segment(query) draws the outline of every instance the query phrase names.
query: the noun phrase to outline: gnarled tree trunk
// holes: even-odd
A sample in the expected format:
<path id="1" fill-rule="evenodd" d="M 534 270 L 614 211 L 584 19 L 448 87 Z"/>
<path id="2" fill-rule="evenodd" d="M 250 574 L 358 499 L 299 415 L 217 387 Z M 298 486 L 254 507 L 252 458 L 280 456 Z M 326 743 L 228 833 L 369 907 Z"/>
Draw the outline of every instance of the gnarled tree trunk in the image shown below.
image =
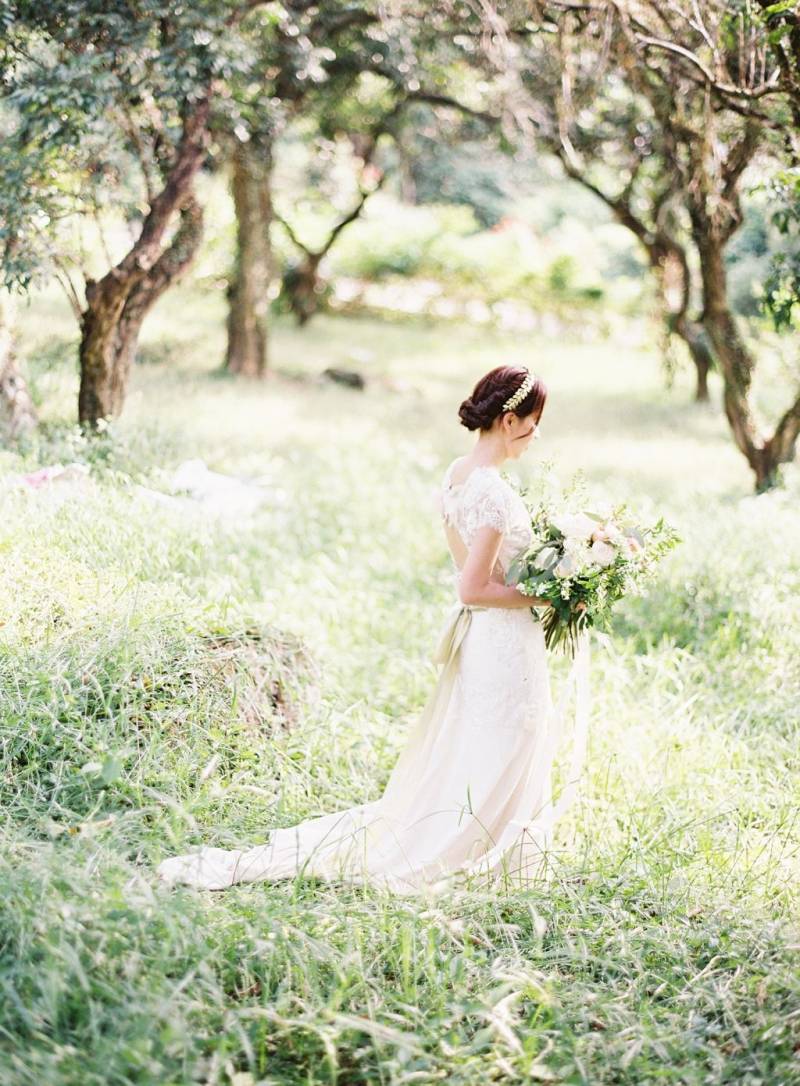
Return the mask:
<path id="1" fill-rule="evenodd" d="M 130 367 L 142 321 L 156 299 L 187 265 L 199 240 L 197 210 L 191 195 L 192 181 L 202 163 L 206 148 L 209 101 L 208 96 L 195 104 L 185 118 L 182 133 L 164 188 L 152 201 L 138 240 L 122 260 L 99 280 L 86 282 L 86 307 L 81 319 L 79 417 L 82 423 L 95 427 L 99 419 L 118 416 L 123 406 Z M 182 220 L 171 245 L 163 250 L 163 238 L 176 212 L 181 212 Z"/>
<path id="2" fill-rule="evenodd" d="M 299 325 L 304 326 L 319 308 L 324 291 L 324 284 L 320 274 L 321 263 L 344 229 L 359 218 L 370 196 L 379 190 L 386 180 L 386 174 L 372 166 L 372 159 L 379 134 L 383 130 L 384 118 L 365 139 L 360 149 L 364 164 L 363 172 L 370 170 L 377 175 L 377 181 L 369 191 L 360 185 L 360 195 L 356 204 L 331 230 L 324 244 L 315 251 L 301 242 L 291 225 L 279 216 L 274 216 L 284 227 L 292 241 L 302 254 L 299 262 L 285 271 L 282 279 L 281 292 Z"/>
<path id="3" fill-rule="evenodd" d="M 228 292 L 229 309 L 227 326 L 228 337 L 225 367 L 232 373 L 253 377 L 263 377 L 267 367 L 268 311 L 269 304 L 268 293 L 271 271 L 271 255 L 269 231 L 272 214 L 270 189 L 271 149 L 268 143 L 257 139 L 246 142 L 237 142 L 232 165 L 232 190 L 237 224 L 235 261 Z"/>
<path id="4" fill-rule="evenodd" d="M 709 340 L 701 322 L 688 315 L 692 289 L 691 274 L 685 248 L 662 229 L 651 244 L 644 243 L 659 287 L 664 321 L 668 331 L 682 340 L 687 348 L 695 370 L 695 402 L 709 402 L 708 375 L 713 366 L 713 354 Z"/>
<path id="5" fill-rule="evenodd" d="M 171 242 L 144 278 L 139 281 L 128 296 L 119 323 L 116 341 L 116 367 L 119 382 L 124 392 L 135 356 L 142 324 L 147 314 L 161 295 L 178 280 L 191 264 L 202 240 L 203 232 L 203 210 L 194 197 L 190 195 L 181 210 L 179 226 Z"/>
<path id="6" fill-rule="evenodd" d="M 764 491 L 780 483 L 780 465 L 793 460 L 800 431 L 800 390 L 770 436 L 762 433 L 755 420 L 750 399 L 751 385 L 756 362 L 744 340 L 729 302 L 724 257 L 725 247 L 743 220 L 736 181 L 752 155 L 754 137 L 750 129 L 745 129 L 737 144 L 732 145 L 717 188 L 714 184 L 715 178 L 707 164 L 710 160 L 719 168 L 719 162 L 703 147 L 695 149 L 694 171 L 696 182 L 689 190 L 688 204 L 695 244 L 700 258 L 704 305 L 703 325 L 709 336 L 724 382 L 724 410 L 736 444 L 747 460 L 755 476 L 757 493 Z"/>
<path id="7" fill-rule="evenodd" d="M 685 314 L 679 313 L 671 321 L 672 330 L 687 345 L 695 370 L 695 402 L 709 402 L 708 375 L 713 367 L 714 359 L 709 338 L 701 323 L 689 319 Z"/>
<path id="8" fill-rule="evenodd" d="M 700 257 L 705 300 L 704 325 L 713 344 L 724 380 L 724 408 L 735 441 L 754 473 L 757 491 L 761 492 L 774 486 L 780 481 L 780 465 L 793 460 L 800 431 L 800 393 L 783 415 L 771 436 L 760 433 L 753 416 L 750 400 L 750 390 L 755 362 L 742 337 L 728 302 L 724 261 L 724 245 L 713 223 L 695 212 L 695 229 Z"/>

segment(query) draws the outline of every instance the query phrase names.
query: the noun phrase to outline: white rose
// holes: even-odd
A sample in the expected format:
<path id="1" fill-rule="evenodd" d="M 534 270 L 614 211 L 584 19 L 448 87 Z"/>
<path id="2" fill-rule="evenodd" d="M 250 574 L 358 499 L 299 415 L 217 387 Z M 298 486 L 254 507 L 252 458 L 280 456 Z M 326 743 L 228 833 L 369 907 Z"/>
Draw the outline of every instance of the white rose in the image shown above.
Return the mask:
<path id="1" fill-rule="evenodd" d="M 593 563 L 593 559 L 590 548 L 584 541 L 573 539 L 566 540 L 564 548 L 565 556 L 569 556 L 572 562 L 572 572 L 580 574 Z"/>
<path id="2" fill-rule="evenodd" d="M 583 513 L 564 514 L 553 519 L 553 524 L 568 538 L 583 540 L 588 540 L 597 527 L 597 522 Z"/>
<path id="3" fill-rule="evenodd" d="M 604 525 L 608 541 L 617 544 L 622 540 L 623 534 L 616 524 L 609 522 Z"/>
<path id="4" fill-rule="evenodd" d="M 593 558 L 602 568 L 610 565 L 614 562 L 616 555 L 616 549 L 607 542 L 597 541 L 591 545 L 590 552 Z"/>

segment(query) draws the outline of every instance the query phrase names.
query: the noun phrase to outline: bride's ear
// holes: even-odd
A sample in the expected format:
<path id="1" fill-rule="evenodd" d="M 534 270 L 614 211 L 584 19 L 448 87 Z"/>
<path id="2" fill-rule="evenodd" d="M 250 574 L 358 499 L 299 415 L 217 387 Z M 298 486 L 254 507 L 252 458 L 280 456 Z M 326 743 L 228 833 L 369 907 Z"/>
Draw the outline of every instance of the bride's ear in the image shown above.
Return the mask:
<path id="1" fill-rule="evenodd" d="M 521 419 L 512 411 L 506 411 L 501 417 L 501 423 L 504 433 L 508 436 L 512 438 L 515 425 L 521 422 Z"/>

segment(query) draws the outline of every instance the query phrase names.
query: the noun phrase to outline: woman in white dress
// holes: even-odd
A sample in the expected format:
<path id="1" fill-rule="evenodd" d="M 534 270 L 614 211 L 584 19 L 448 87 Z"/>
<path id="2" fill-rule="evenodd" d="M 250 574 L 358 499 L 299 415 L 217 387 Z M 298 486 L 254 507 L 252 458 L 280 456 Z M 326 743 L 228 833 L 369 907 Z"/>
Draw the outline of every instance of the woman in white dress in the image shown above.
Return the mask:
<path id="1" fill-rule="evenodd" d="M 533 607 L 548 605 L 503 583 L 510 561 L 531 540 L 530 520 L 521 497 L 499 473 L 504 461 L 518 459 L 536 436 L 547 393 L 543 382 L 525 369 L 501 365 L 484 376 L 458 410 L 462 424 L 479 435 L 471 453 L 449 464 L 442 483 L 440 510 L 452 562 L 457 596 L 433 658 L 441 667 L 438 680 L 397 761 L 381 798 L 272 831 L 266 844 L 231 851 L 205 846 L 198 851 L 163 861 L 157 871 L 162 879 L 217 891 L 239 883 L 308 876 L 329 880 L 379 884 L 401 894 L 437 890 L 458 884 L 470 886 L 486 884 L 527 885 L 542 872 L 552 833 L 551 768 L 554 754 L 553 713 L 543 630 Z"/>

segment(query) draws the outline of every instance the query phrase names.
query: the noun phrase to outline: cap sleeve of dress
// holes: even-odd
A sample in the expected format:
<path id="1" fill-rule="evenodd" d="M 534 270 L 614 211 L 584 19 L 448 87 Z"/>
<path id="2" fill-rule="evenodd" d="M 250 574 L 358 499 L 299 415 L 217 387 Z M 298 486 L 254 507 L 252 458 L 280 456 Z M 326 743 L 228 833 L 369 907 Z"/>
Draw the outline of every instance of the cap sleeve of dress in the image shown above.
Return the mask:
<path id="1" fill-rule="evenodd" d="M 462 530 L 465 543 L 469 544 L 480 527 L 488 526 L 505 534 L 509 530 L 511 513 L 509 497 L 505 484 L 499 476 L 492 472 L 486 472 L 469 494 L 469 500 L 464 502 L 462 510 Z"/>

